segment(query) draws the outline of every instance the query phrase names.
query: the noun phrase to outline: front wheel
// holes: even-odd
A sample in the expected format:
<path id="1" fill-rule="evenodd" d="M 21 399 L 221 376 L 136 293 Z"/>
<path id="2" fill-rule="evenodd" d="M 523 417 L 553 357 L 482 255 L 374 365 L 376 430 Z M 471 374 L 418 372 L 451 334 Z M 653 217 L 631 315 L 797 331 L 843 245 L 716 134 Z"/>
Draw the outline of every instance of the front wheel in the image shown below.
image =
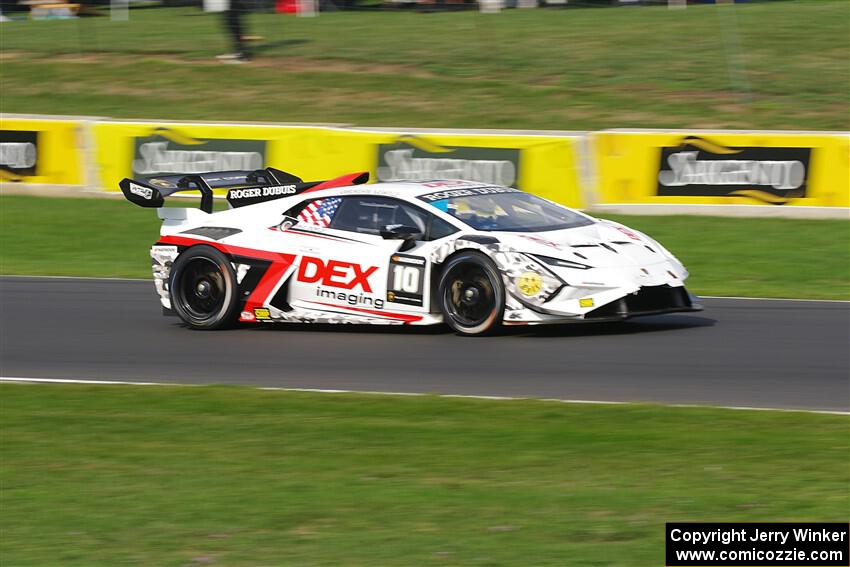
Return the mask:
<path id="1" fill-rule="evenodd" d="M 182 320 L 193 328 L 208 330 L 225 328 L 234 325 L 238 307 L 236 275 L 230 262 L 226 256 L 212 247 L 201 245 L 190 248 L 182 253 L 175 261 L 171 271 L 170 282 L 170 291 L 172 307 Z"/>
<path id="2" fill-rule="evenodd" d="M 500 328 L 505 306 L 505 294 L 502 280 L 496 267 L 490 259 L 478 252 L 463 252 L 450 258 L 444 267 L 438 288 L 439 304 L 447 324 L 458 333 L 468 335 L 480 335 L 493 333 Z"/>

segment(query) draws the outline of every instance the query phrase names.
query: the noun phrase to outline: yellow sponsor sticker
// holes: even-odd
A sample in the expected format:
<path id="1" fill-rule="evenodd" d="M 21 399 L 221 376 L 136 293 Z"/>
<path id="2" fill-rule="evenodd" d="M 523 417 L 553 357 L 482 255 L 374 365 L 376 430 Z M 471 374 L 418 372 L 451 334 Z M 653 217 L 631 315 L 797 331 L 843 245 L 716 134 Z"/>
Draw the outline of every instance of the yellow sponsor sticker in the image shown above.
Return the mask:
<path id="1" fill-rule="evenodd" d="M 527 297 L 532 297 L 538 294 L 542 288 L 542 277 L 538 273 L 529 271 L 522 274 L 516 279 L 516 286 L 521 294 Z"/>
<path id="2" fill-rule="evenodd" d="M 592 298 L 584 298 L 579 300 L 579 304 L 581 308 L 593 307 L 594 303 Z"/>
<path id="3" fill-rule="evenodd" d="M 254 315 L 258 320 L 263 319 L 270 319 L 270 310 L 266 308 L 254 308 Z"/>

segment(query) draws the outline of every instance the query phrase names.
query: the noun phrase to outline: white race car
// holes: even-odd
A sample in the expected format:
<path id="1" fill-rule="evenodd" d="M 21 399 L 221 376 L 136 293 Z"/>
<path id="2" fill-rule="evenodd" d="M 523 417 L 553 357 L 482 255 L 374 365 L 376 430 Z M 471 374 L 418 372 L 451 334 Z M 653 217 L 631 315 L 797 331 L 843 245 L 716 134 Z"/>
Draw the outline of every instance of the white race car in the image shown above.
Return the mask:
<path id="1" fill-rule="evenodd" d="M 294 322 L 427 325 L 445 323 L 460 334 L 474 335 L 494 332 L 502 325 L 529 325 L 627 319 L 634 316 L 702 309 L 683 286 L 688 273 L 676 258 L 652 238 L 614 222 L 597 219 L 517 189 L 458 180 L 366 184 L 368 173 L 354 174 L 323 182 L 305 182 L 290 174 L 269 168 L 252 172 L 222 172 L 123 180 L 120 186 L 127 199 L 142 206 L 158 208 L 163 223 L 159 241 L 151 247 L 156 288 L 165 311 L 176 314 L 193 329 L 217 329 L 242 323 Z M 163 207 L 165 196 L 188 189 L 202 193 L 200 209 Z M 213 213 L 213 189 L 228 188 L 229 209 Z"/>

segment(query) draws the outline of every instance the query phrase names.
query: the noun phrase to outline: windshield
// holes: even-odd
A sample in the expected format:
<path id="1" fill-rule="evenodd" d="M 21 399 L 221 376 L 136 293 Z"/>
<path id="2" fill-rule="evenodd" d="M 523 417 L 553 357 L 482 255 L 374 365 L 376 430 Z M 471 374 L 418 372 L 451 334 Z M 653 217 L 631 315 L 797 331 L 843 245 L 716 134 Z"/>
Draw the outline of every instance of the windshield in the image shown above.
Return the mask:
<path id="1" fill-rule="evenodd" d="M 579 214 L 535 196 L 515 189 L 494 188 L 482 188 L 470 190 L 445 192 L 441 195 L 424 195 L 420 197 L 431 205 L 451 215 L 477 230 L 486 231 L 503 231 L 538 232 L 563 229 L 589 225 L 592 221 Z M 440 199 L 430 199 L 452 193 L 456 195 Z M 503 189 L 498 192 L 479 194 L 487 190 L 492 191 Z"/>

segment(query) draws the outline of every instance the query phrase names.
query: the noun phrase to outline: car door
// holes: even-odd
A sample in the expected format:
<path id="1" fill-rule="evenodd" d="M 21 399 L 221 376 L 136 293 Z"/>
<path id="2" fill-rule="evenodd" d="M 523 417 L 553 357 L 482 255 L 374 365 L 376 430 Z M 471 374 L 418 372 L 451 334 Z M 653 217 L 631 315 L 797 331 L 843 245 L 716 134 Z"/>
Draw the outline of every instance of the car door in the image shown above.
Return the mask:
<path id="1" fill-rule="evenodd" d="M 410 313 L 428 313 L 430 263 L 427 258 L 430 248 L 427 244 L 431 215 L 401 199 L 381 196 L 361 196 L 348 198 L 330 226 L 334 228 L 359 234 L 379 235 L 390 227 L 406 227 L 419 233 L 415 241 L 388 239 L 393 244 L 382 265 L 386 272 L 384 283 L 386 308 L 395 312 Z"/>
<path id="2" fill-rule="evenodd" d="M 348 314 L 354 317 L 366 317 L 407 322 L 410 318 L 399 312 L 410 312 L 409 306 L 398 310 L 388 299 L 387 283 L 391 257 L 402 246 L 402 241 L 385 239 L 380 236 L 381 223 L 393 218 L 392 206 L 387 204 L 384 197 L 352 196 L 319 198 L 306 202 L 288 213 L 299 221 L 287 231 L 299 237 L 297 267 L 290 281 L 290 304 L 297 308 Z"/>
<path id="3" fill-rule="evenodd" d="M 385 260 L 386 271 L 385 300 L 393 311 L 425 314 L 431 312 L 431 267 L 430 256 L 438 241 L 455 233 L 458 229 L 421 208 L 401 199 L 379 196 L 348 197 L 331 224 L 331 228 L 362 234 L 377 234 L 403 228 L 402 232 L 417 232 L 415 239 L 386 241 L 400 244 L 389 247 L 391 252 Z"/>

